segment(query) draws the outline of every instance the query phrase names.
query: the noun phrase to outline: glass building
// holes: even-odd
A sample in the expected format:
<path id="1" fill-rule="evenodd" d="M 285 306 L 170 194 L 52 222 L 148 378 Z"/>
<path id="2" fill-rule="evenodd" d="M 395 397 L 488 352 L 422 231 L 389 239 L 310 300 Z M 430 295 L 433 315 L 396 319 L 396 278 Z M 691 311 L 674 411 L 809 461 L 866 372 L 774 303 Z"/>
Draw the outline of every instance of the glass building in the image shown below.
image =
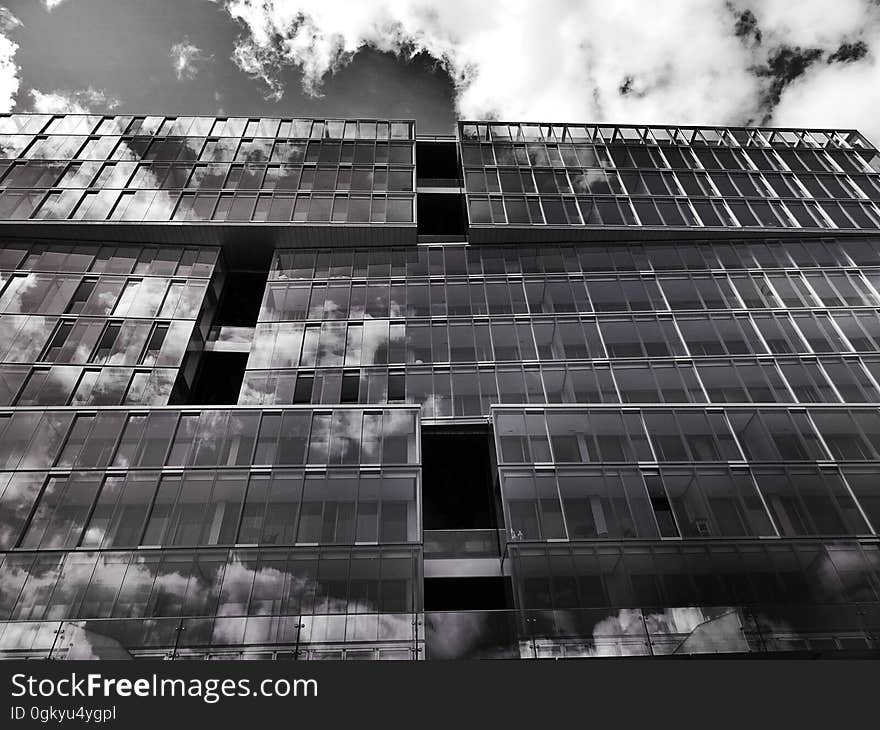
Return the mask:
<path id="1" fill-rule="evenodd" d="M 460 122 L 454 136 L 419 138 L 412 121 L 15 114 L 0 117 L 0 658 L 118 658 L 433 659 L 692 655 L 869 656 L 880 651 L 880 153 L 855 130 L 609 126 Z"/>

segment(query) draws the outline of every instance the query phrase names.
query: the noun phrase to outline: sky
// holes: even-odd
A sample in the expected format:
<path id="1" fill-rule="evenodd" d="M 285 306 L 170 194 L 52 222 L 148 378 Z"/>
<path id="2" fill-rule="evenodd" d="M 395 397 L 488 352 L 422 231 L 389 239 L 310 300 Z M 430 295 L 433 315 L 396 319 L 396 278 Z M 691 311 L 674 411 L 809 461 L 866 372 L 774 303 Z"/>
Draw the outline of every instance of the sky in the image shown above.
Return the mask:
<path id="1" fill-rule="evenodd" d="M 451 134 L 456 118 L 563 122 L 797 126 L 857 128 L 878 144 L 880 135 L 880 0 L 671 0 L 663 4 L 638 0 L 446 1 L 395 0 L 0 0 L 0 111 L 82 111 L 123 113 L 414 118 L 420 134 Z"/>

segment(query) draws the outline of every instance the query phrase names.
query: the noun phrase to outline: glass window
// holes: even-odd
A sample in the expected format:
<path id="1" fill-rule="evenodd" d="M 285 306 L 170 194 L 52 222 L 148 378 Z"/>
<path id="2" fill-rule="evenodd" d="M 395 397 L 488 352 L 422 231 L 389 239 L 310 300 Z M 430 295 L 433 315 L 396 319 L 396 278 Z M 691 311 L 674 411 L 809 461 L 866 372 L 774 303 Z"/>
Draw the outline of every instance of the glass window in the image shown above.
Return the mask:
<path id="1" fill-rule="evenodd" d="M 261 420 L 257 443 L 254 458 L 254 464 L 273 464 L 281 423 L 281 414 L 273 413 L 265 413 Z"/>
<path id="2" fill-rule="evenodd" d="M 4 468 L 16 468 L 36 429 L 41 415 L 35 412 L 19 412 L 11 415 L 5 415 L 0 422 L 4 426 L 2 442 L 0 440 L 0 465 Z"/>
<path id="3" fill-rule="evenodd" d="M 276 470 L 272 473 L 270 486 L 266 501 L 266 516 L 262 526 L 262 532 L 259 542 L 271 544 L 289 544 L 295 541 L 297 518 L 302 491 L 302 474 L 298 472 L 280 471 Z"/>
<path id="4" fill-rule="evenodd" d="M 822 534 L 833 535 L 862 533 L 867 529 L 850 496 L 837 475 L 833 471 L 799 467 L 790 469 L 774 468 L 758 468 L 754 470 L 755 479 L 781 533 L 787 536 L 797 536 Z"/>
<path id="5" fill-rule="evenodd" d="M 859 468 L 849 467 L 842 470 L 844 476 L 859 504 L 870 522 L 875 533 L 880 532 L 880 482 L 877 478 L 876 472 L 869 468 Z"/>
<path id="6" fill-rule="evenodd" d="M 41 493 L 27 531 L 22 540 L 22 547 L 47 549 L 72 548 L 78 545 L 85 522 L 100 485 L 100 475 L 76 472 L 67 477 L 50 477 Z"/>
<path id="7" fill-rule="evenodd" d="M 134 547 L 140 544 L 145 522 L 158 484 L 158 473 L 133 471 L 126 476 L 107 476 L 104 480 L 100 494 L 81 542 L 84 547 L 107 548 Z"/>
<path id="8" fill-rule="evenodd" d="M 812 428 L 805 419 L 805 414 L 773 411 L 755 412 L 746 412 L 734 411 L 729 414 L 730 423 L 747 459 L 754 461 L 803 460 L 824 458 L 824 453 Z"/>
<path id="9" fill-rule="evenodd" d="M 833 458 L 841 460 L 869 460 L 878 458 L 871 446 L 864 438 L 849 413 L 842 411 L 817 411 L 812 414 L 813 420 L 832 454 Z"/>
<path id="10" fill-rule="evenodd" d="M 4 549 L 10 549 L 16 546 L 45 480 L 46 472 L 7 472 L 0 474 L 0 546 Z M 10 584 L 4 582 L 6 592 L 10 589 Z"/>
<path id="11" fill-rule="evenodd" d="M 746 472 L 730 472 L 719 470 L 700 470 L 696 471 L 663 471 L 662 482 L 676 516 L 676 523 L 683 537 L 697 537 L 720 536 L 729 537 L 752 536 L 775 536 L 775 531 L 756 487 Z"/>

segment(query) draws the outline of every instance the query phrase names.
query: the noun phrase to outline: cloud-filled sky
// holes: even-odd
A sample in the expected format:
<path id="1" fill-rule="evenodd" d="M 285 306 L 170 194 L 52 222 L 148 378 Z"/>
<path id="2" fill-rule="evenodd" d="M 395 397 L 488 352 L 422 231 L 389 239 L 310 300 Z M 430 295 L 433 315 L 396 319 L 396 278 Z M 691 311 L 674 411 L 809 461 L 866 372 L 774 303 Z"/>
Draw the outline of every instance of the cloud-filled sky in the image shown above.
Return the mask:
<path id="1" fill-rule="evenodd" d="M 660 4 L 636 0 L 545 0 L 539 4 L 522 0 L 433 0 L 4 0 L 0 0 L 0 111 L 105 110 L 125 113 L 339 116 L 416 118 L 421 133 L 450 133 L 455 117 L 562 121 L 856 127 L 880 143 L 880 0 L 681 0 Z"/>

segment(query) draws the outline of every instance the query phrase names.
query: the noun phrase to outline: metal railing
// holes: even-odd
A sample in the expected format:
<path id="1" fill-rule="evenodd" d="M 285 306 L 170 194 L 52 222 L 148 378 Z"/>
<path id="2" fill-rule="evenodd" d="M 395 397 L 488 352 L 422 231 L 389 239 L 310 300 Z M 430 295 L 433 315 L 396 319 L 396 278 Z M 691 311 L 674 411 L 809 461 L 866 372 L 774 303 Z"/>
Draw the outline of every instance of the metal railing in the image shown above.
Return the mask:
<path id="1" fill-rule="evenodd" d="M 460 178 L 429 178 L 417 177 L 416 184 L 417 187 L 440 188 L 463 188 L 463 180 Z"/>
<path id="2" fill-rule="evenodd" d="M 520 610 L 429 612 L 425 614 L 426 657 L 430 659 L 520 658 L 577 658 L 623 656 L 676 656 L 718 654 L 754 655 L 799 652 L 828 654 L 851 653 L 880 653 L 880 605 L 854 605 L 828 606 L 737 606 L 599 609 Z"/>
<path id="3" fill-rule="evenodd" d="M 494 558 L 501 558 L 501 545 L 499 531 L 495 529 L 466 529 L 462 530 L 425 530 L 423 534 L 424 558 L 475 558 L 479 557 Z"/>
<path id="4" fill-rule="evenodd" d="M 386 614 L 354 614 L 114 619 L 90 619 L 63 621 L 12 621 L 0 623 L 0 659 L 267 658 L 303 660 L 335 658 L 414 659 L 448 659 L 650 657 L 709 655 L 758 656 L 762 655 L 867 656 L 880 657 L 880 603 L 863 604 L 805 605 L 694 606 L 608 609 L 524 609 Z"/>
<path id="5" fill-rule="evenodd" d="M 117 619 L 89 619 L 62 621 L 13 621 L 0 623 L 0 659 L 112 659 L 156 658 L 169 659 L 216 656 L 282 654 L 285 659 L 306 659 L 320 653 L 356 651 L 365 652 L 406 654 L 408 658 L 422 656 L 423 621 L 418 613 L 363 613 L 348 614 L 238 616 Z"/>

